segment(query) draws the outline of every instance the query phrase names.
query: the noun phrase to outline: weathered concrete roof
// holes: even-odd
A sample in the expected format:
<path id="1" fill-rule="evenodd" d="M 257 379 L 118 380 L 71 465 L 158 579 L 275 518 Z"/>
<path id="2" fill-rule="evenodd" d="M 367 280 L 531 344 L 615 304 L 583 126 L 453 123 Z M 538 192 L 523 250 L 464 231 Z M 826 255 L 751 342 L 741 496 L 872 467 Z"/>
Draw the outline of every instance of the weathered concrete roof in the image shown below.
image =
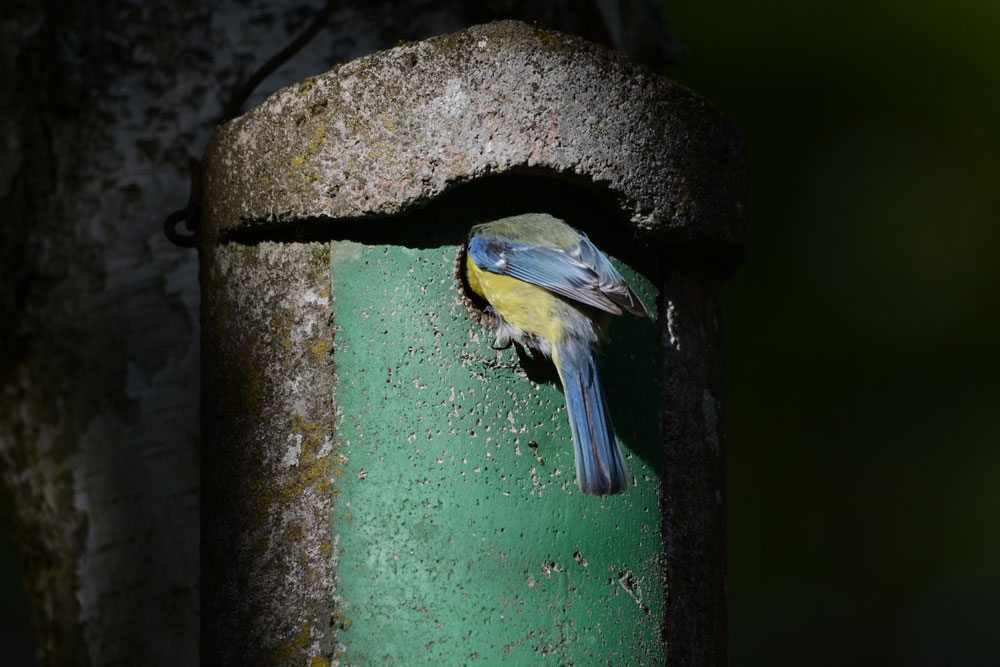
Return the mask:
<path id="1" fill-rule="evenodd" d="M 305 218 L 350 218 L 399 215 L 426 203 L 455 185 L 494 173 L 564 174 L 603 189 L 618 202 L 637 231 L 676 241 L 699 241 L 739 248 L 744 244 L 745 167 L 742 140 L 729 123 L 701 97 L 614 52 L 581 39 L 512 21 L 501 21 L 366 56 L 279 91 L 255 109 L 218 129 L 206 155 L 203 237 L 210 241 L 226 230 L 282 227 Z"/>

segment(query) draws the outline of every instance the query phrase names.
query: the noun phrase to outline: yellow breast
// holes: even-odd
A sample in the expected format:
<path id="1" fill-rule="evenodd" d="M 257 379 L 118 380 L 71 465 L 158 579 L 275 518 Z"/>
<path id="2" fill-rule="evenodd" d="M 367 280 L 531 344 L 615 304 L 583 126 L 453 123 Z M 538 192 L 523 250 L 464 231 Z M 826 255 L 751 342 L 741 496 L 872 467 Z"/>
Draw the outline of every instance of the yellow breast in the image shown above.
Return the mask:
<path id="1" fill-rule="evenodd" d="M 468 255 L 466 261 L 466 273 L 469 285 L 474 292 L 488 301 L 497 313 L 509 323 L 528 333 L 555 342 L 562 337 L 563 326 L 567 309 L 576 310 L 565 299 L 545 289 L 508 276 L 500 275 L 481 270 Z"/>

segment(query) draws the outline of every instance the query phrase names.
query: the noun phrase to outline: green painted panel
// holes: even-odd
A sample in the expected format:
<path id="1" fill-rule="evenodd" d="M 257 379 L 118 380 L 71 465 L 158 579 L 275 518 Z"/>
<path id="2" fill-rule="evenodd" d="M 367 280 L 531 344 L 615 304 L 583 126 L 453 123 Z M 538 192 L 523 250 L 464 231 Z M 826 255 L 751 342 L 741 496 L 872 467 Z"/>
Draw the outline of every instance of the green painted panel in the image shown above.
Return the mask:
<path id="1" fill-rule="evenodd" d="M 601 363 L 611 410 L 635 483 L 625 494 L 604 498 L 584 496 L 576 486 L 572 444 L 563 395 L 550 363 L 529 363 L 530 377 L 514 350 L 491 350 L 492 333 L 475 323 L 458 299 L 453 271 L 456 246 L 413 248 L 338 241 L 331 244 L 335 325 L 337 437 L 342 457 L 335 474 L 334 559 L 337 577 L 339 636 L 344 664 L 462 664 L 482 661 L 529 665 L 604 664 L 663 664 L 659 625 L 663 604 L 659 502 L 656 355 L 658 336 L 654 321 L 616 317 Z M 618 265 L 650 307 L 656 296 L 648 281 Z M 537 440 L 541 465 L 527 443 Z"/>

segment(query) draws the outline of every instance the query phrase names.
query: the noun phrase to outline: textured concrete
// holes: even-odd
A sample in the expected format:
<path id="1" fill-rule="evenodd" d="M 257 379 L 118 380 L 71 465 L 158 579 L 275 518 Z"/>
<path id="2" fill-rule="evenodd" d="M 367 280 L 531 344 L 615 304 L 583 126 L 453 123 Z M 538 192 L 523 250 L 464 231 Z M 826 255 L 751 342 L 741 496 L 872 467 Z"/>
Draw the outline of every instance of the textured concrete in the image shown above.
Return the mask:
<path id="1" fill-rule="evenodd" d="M 659 380 L 660 414 L 660 443 L 663 448 L 661 526 L 663 545 L 663 581 L 669 608 L 664 617 L 663 636 L 670 665 L 728 665 L 726 601 L 725 455 L 723 417 L 721 276 L 682 251 L 667 256 L 659 280 L 660 369 Z"/>
<path id="2" fill-rule="evenodd" d="M 651 237 L 741 249 L 744 241 L 743 206 L 746 188 L 741 140 L 728 123 L 706 102 L 688 90 L 588 41 L 506 20 L 474 27 L 466 31 L 402 46 L 341 65 L 327 73 L 282 90 L 254 110 L 220 129 L 208 150 L 206 233 L 212 239 L 222 231 L 271 229 L 306 218 L 337 219 L 399 214 L 415 208 L 455 185 L 488 175 L 526 171 L 554 174 L 593 186 L 625 210 L 633 227 Z"/>
<path id="3" fill-rule="evenodd" d="M 333 374 L 330 365 L 330 287 L 328 247 L 324 244 L 262 244 L 251 246 L 229 244 L 206 251 L 203 278 L 206 289 L 203 303 L 204 405 L 202 498 L 207 511 L 202 513 L 202 665 L 308 664 L 332 653 L 330 540 L 331 478 L 335 465 L 332 431 Z"/>

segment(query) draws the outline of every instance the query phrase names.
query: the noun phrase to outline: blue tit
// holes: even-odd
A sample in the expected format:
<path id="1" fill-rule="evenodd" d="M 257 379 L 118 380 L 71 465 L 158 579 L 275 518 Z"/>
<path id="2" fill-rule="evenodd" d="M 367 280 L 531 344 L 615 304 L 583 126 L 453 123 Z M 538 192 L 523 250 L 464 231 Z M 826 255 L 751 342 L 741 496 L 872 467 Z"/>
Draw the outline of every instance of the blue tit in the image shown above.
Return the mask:
<path id="1" fill-rule="evenodd" d="M 583 493 L 594 495 L 615 494 L 631 484 L 626 464 L 614 433 L 595 358 L 595 347 L 612 314 L 619 315 L 624 310 L 639 316 L 647 316 L 646 307 L 613 266 L 585 235 L 551 215 L 531 213 L 473 226 L 467 244 L 465 267 L 467 282 L 472 291 L 487 301 L 498 321 L 494 347 L 508 347 L 512 341 L 552 358 L 563 386 L 574 444 L 577 481 Z"/>

